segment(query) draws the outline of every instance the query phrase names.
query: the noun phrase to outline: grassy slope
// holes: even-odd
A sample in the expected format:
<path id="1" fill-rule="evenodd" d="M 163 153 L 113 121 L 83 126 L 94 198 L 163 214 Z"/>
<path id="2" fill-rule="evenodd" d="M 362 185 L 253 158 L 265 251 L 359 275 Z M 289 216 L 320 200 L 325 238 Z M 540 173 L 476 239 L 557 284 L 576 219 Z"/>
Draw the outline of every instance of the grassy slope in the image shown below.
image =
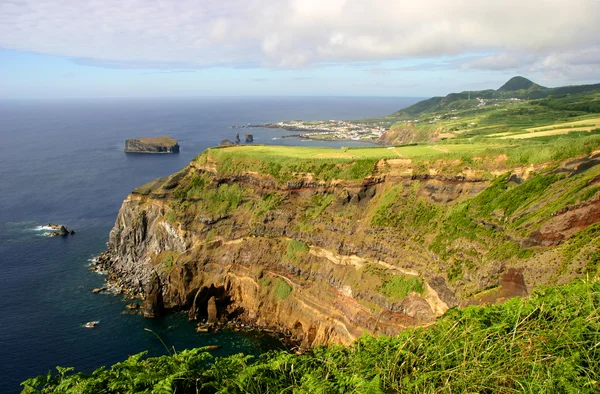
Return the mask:
<path id="1" fill-rule="evenodd" d="M 59 369 L 59 374 L 36 377 L 23 383 L 23 393 L 106 393 L 110 392 L 197 393 L 332 393 L 336 392 L 375 393 L 401 392 L 412 393 L 468 392 L 497 393 L 547 393 L 566 392 L 588 393 L 600 391 L 600 281 L 577 281 L 565 286 L 539 289 L 528 299 L 516 298 L 500 305 L 452 310 L 429 327 L 406 330 L 396 337 L 365 337 L 348 347 L 320 347 L 300 356 L 282 351 L 266 353 L 257 359 L 242 355 L 213 359 L 205 349 L 184 350 L 174 355 L 145 359 L 143 352 L 109 368 L 100 368 L 91 374 L 73 373 L 71 369 Z"/>
<path id="2" fill-rule="evenodd" d="M 499 133 L 520 133 L 526 128 L 544 126 L 596 117 L 600 110 L 600 84 L 550 89 L 546 88 L 524 89 L 516 91 L 489 91 L 454 93 L 442 98 L 434 98 L 423 101 L 393 114 L 392 117 L 398 120 L 391 128 L 387 137 L 382 138 L 382 142 L 393 144 L 428 141 L 433 141 L 443 138 L 465 138 L 477 136 L 488 136 Z M 511 100 L 517 98 L 521 100 Z"/>

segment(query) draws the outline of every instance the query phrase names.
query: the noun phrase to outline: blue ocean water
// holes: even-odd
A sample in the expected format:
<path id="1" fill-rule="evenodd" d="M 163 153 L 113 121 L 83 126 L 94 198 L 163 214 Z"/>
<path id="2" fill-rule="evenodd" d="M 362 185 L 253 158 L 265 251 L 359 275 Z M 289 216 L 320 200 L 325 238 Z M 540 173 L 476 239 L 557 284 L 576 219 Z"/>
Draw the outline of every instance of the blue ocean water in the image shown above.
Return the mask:
<path id="1" fill-rule="evenodd" d="M 225 138 L 233 140 L 236 131 L 253 133 L 256 144 L 347 146 L 360 143 L 302 141 L 298 139 L 276 139 L 290 132 L 268 129 L 233 129 L 229 126 L 271 122 L 294 119 L 352 119 L 385 115 L 419 100 L 411 98 L 366 98 L 305 97 L 301 98 L 243 98 L 29 101 L 0 101 L 0 393 L 20 392 L 19 382 L 53 369 L 56 365 L 76 367 L 78 371 L 90 372 L 99 366 L 111 364 L 144 350 L 153 355 L 165 354 L 167 350 L 150 329 L 163 340 L 168 348 L 181 349 L 209 345 L 222 345 L 217 356 L 242 352 L 257 354 L 273 347 L 273 340 L 260 334 L 240 333 L 197 334 L 185 316 L 173 314 L 159 320 L 148 320 L 136 315 L 123 314 L 125 302 L 119 296 L 91 294 L 91 290 L 102 285 L 103 277 L 88 270 L 89 259 L 103 251 L 122 201 L 134 188 L 155 178 L 169 175 L 184 167 L 207 147 L 218 145 Z M 182 152 L 172 155 L 149 155 L 123 153 L 125 138 L 169 135 L 179 140 Z M 50 222 L 64 224 L 76 231 L 75 235 L 63 238 L 46 238 L 38 227 Z M 85 321 L 101 321 L 95 329 L 82 328 Z"/>

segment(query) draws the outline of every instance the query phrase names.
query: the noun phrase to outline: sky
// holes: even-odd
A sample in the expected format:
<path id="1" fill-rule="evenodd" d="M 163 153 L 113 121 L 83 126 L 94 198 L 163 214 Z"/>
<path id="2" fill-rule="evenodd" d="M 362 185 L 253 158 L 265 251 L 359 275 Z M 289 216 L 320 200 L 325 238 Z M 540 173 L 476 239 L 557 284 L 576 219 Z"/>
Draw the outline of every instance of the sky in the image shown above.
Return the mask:
<path id="1" fill-rule="evenodd" d="M 498 88 L 512 76 L 521 75 L 548 87 L 600 82 L 600 0 L 342 0 L 0 0 L 0 98 L 161 97 L 226 96 L 397 96 L 428 97 L 457 91 Z"/>

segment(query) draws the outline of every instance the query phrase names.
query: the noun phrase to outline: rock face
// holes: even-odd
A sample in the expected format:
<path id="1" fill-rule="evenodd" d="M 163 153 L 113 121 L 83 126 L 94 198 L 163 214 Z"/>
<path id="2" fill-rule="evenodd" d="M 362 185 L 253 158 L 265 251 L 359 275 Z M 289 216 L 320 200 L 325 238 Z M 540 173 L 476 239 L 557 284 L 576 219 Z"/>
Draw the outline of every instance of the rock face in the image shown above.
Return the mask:
<path id="1" fill-rule="evenodd" d="M 213 295 L 208 301 L 207 306 L 207 321 L 209 324 L 213 324 L 217 323 L 218 319 L 218 315 L 216 303 L 215 298 Z"/>
<path id="2" fill-rule="evenodd" d="M 147 317 L 159 315 L 162 309 L 187 310 L 190 317 L 209 320 L 235 317 L 260 326 L 284 330 L 305 346 L 329 343 L 347 344 L 365 333 L 393 335 L 408 327 L 429 323 L 449 308 L 473 303 L 494 302 L 516 295 L 526 295 L 531 286 L 564 281 L 582 271 L 585 263 L 577 254 L 567 255 L 568 264 L 544 264 L 546 260 L 561 258 L 554 246 L 536 246 L 521 256 L 517 252 L 535 240 L 535 231 L 580 207 L 555 215 L 545 214 L 543 201 L 517 209 L 512 217 L 497 210 L 483 220 L 479 213 L 477 196 L 493 185 L 488 172 L 466 168 L 455 174 L 418 173 L 409 159 L 389 159 L 376 162 L 370 175 L 357 180 L 317 180 L 313 174 L 297 174 L 283 180 L 254 171 L 225 172 L 207 153 L 173 176 L 153 182 L 151 187 L 139 188 L 124 201 L 109 237 L 109 271 L 128 287 L 147 296 L 142 309 Z M 529 172 L 543 169 L 512 169 L 511 183 L 526 185 Z M 557 186 L 540 193 L 556 205 L 563 188 Z M 574 228 L 559 227 L 568 234 L 592 224 L 588 221 L 568 220 Z M 522 218 L 527 214 L 539 219 L 533 227 Z M 518 219 L 524 228 L 506 229 Z M 592 253 L 591 246 L 582 246 L 581 255 Z M 232 168 L 234 160 L 226 162 Z"/>
<path id="3" fill-rule="evenodd" d="M 254 141 L 253 139 L 253 135 L 251 134 L 246 133 L 245 136 L 245 142 L 250 143 Z"/>
<path id="4" fill-rule="evenodd" d="M 157 154 L 166 153 L 179 153 L 179 148 L 178 141 L 168 136 L 162 136 L 162 137 L 131 139 L 126 140 L 125 148 L 125 152 L 130 153 L 153 153 Z"/>
<path id="5" fill-rule="evenodd" d="M 71 235 L 75 234 L 75 231 L 68 229 L 66 226 L 62 225 L 49 223 L 49 224 L 45 225 L 53 230 L 51 231 L 47 232 L 43 235 L 50 237 L 63 236 Z"/>
<path id="6" fill-rule="evenodd" d="M 161 316 L 163 312 L 164 307 L 162 295 L 162 289 L 160 277 L 155 273 L 153 273 L 149 283 L 148 283 L 146 291 L 146 297 L 142 306 L 143 312 L 144 317 L 149 318 L 155 318 Z"/>

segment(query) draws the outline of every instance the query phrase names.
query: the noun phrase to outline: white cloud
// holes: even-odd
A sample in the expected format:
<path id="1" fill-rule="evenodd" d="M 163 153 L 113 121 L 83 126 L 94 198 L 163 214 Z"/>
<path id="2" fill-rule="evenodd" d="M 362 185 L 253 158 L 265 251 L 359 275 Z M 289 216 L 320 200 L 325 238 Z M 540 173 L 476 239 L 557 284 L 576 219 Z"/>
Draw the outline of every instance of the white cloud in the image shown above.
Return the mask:
<path id="1" fill-rule="evenodd" d="M 597 80 L 600 76 L 600 46 L 596 47 L 579 50 L 571 50 L 560 53 L 555 53 L 544 57 L 531 65 L 530 70 L 534 72 L 541 72 L 544 79 L 581 80 Z"/>
<path id="2" fill-rule="evenodd" d="M 540 73 L 544 80 L 563 80 L 567 81 L 580 80 L 597 80 L 600 76 L 600 46 L 589 46 L 591 47 L 569 49 L 559 52 L 544 53 L 538 54 L 523 52 L 505 52 L 488 56 L 480 57 L 462 64 L 460 68 L 466 70 L 471 69 L 501 71 L 508 70 L 520 73 Z"/>
<path id="3" fill-rule="evenodd" d="M 576 72 L 593 72 L 600 62 L 595 54 L 588 63 L 577 66 L 569 55 L 575 47 L 579 53 L 587 53 L 598 48 L 600 34 L 597 22 L 600 6 L 599 0 L 580 0 L 570 3 L 563 0 L 506 0 L 500 1 L 466 0 L 105 0 L 3 0 L 0 4 L 0 47 L 18 50 L 88 59 L 82 62 L 128 67 L 158 67 L 176 63 L 181 68 L 226 65 L 233 66 L 262 65 L 268 67 L 294 67 L 335 62 L 372 61 L 413 57 L 455 56 L 478 52 L 497 53 L 491 57 L 477 60 L 468 67 L 492 69 L 515 68 L 530 65 L 536 70 L 558 70 L 565 74 Z"/>
<path id="4" fill-rule="evenodd" d="M 512 53 L 501 53 L 478 58 L 470 62 L 468 62 L 462 65 L 462 69 L 496 70 L 512 70 L 521 69 L 522 67 L 532 65 L 536 59 L 535 55 L 524 52 Z"/>

